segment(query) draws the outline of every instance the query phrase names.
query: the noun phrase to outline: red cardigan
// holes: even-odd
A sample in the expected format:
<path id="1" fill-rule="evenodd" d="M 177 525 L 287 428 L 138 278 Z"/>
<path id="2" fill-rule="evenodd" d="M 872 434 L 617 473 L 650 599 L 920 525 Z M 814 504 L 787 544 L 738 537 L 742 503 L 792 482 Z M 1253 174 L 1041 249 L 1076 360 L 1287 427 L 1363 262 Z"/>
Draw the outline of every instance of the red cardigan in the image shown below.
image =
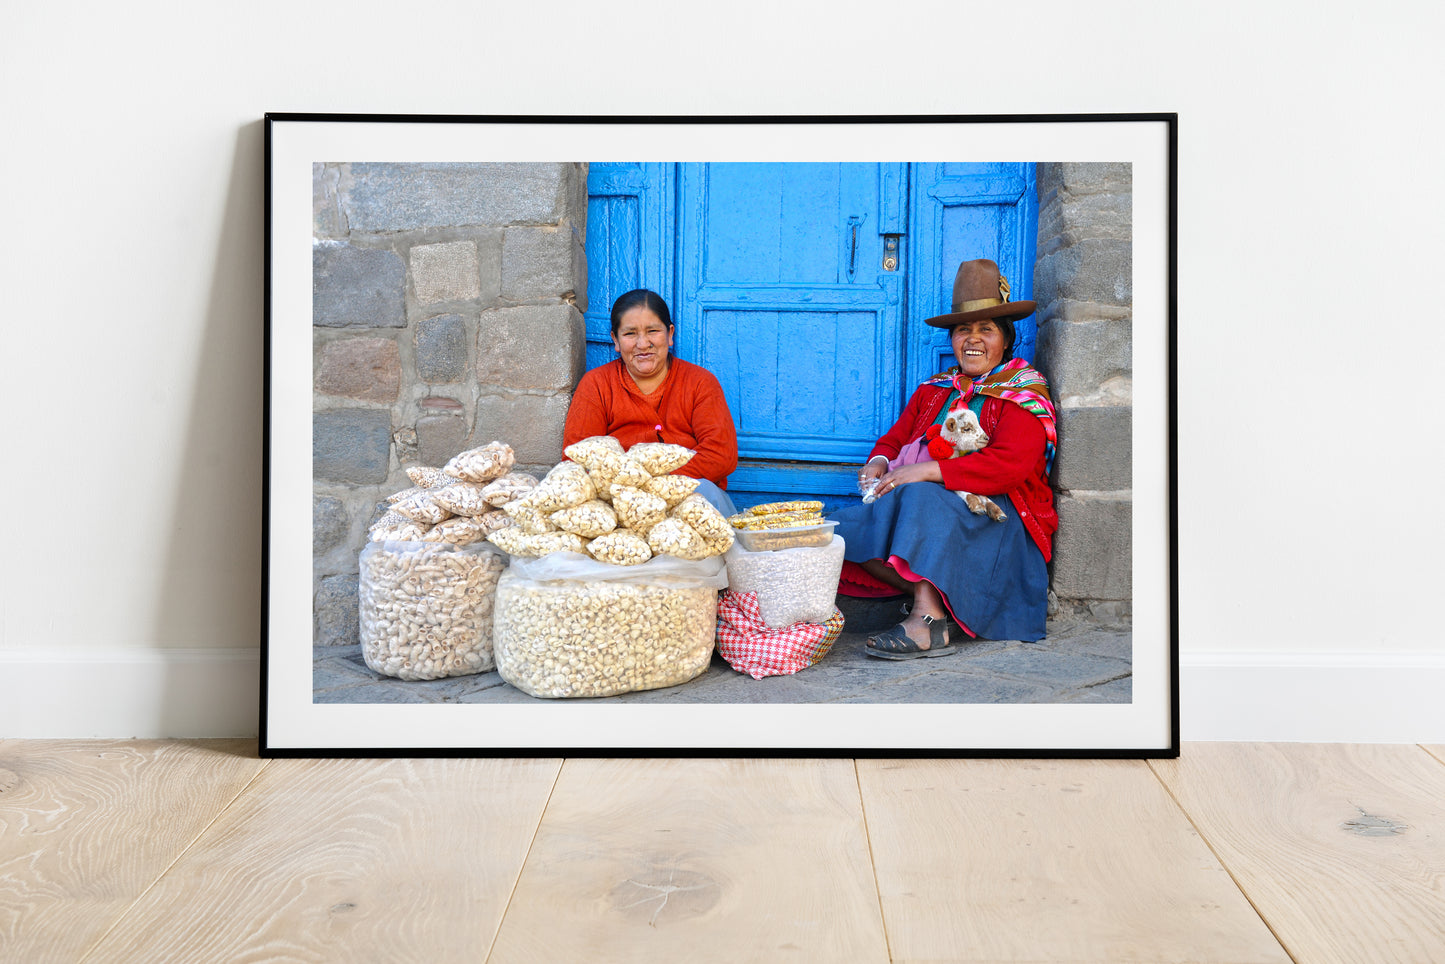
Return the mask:
<path id="1" fill-rule="evenodd" d="M 1017 404 L 990 396 L 985 398 L 980 419 L 981 428 L 990 436 L 990 444 L 979 451 L 939 463 L 945 488 L 991 496 L 1007 495 L 1046 561 L 1051 558 L 1051 536 L 1059 527 L 1046 469 L 1046 435 L 1040 420 Z M 946 386 L 919 385 L 896 423 L 874 446 L 868 457 L 879 455 L 894 459 L 905 445 L 921 437 L 936 418 L 951 393 Z"/>
<path id="2" fill-rule="evenodd" d="M 637 443 L 662 441 L 695 449 L 696 455 L 676 472 L 695 478 L 706 478 L 725 490 L 727 475 L 737 467 L 737 432 L 719 381 L 703 367 L 672 357 L 665 380 L 651 395 L 643 395 L 619 358 L 585 373 L 573 394 L 564 427 L 564 448 L 582 439 L 599 435 L 613 435 L 627 448 Z"/>

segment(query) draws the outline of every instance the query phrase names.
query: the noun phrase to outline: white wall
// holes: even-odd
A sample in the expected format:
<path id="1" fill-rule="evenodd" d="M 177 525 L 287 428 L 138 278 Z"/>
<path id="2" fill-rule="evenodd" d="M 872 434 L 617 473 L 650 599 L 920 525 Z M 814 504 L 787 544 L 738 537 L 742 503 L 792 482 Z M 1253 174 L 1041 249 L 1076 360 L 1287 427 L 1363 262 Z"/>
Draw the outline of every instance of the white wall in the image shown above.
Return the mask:
<path id="1" fill-rule="evenodd" d="M 1030 113 L 1175 110 L 1180 114 L 1179 367 L 1181 637 L 1185 739 L 1445 740 L 1445 714 L 1422 700 L 1445 680 L 1436 591 L 1442 527 L 1434 485 L 1440 463 L 1433 382 L 1445 344 L 1436 279 L 1444 258 L 1439 7 L 1420 3 L 1044 3 L 736 4 L 727 16 L 686 12 L 698 6 L 653 0 L 628 23 L 617 5 L 440 3 L 134 3 L 9 4 L 0 27 L 4 236 L 0 270 L 6 349 L 8 551 L 0 559 L 0 737 L 254 734 L 260 579 L 262 340 L 262 114 L 267 111 L 438 113 Z"/>

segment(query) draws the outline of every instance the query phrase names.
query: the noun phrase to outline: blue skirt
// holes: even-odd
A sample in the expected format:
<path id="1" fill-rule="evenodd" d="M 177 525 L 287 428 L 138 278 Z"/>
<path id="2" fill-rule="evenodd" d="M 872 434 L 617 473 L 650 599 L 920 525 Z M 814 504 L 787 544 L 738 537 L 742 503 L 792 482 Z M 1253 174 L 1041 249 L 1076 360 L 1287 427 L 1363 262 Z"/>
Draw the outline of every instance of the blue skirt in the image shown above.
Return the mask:
<path id="1" fill-rule="evenodd" d="M 1002 523 L 970 512 L 959 495 L 934 482 L 913 482 L 894 489 L 870 504 L 847 505 L 828 516 L 839 523 L 835 532 L 845 540 L 845 560 L 857 563 L 896 556 L 914 573 L 932 583 L 943 595 L 954 618 L 979 637 L 996 640 L 1037 641 L 1046 635 L 1048 574 L 1046 562 L 1006 496 L 995 497 L 1007 517 Z"/>

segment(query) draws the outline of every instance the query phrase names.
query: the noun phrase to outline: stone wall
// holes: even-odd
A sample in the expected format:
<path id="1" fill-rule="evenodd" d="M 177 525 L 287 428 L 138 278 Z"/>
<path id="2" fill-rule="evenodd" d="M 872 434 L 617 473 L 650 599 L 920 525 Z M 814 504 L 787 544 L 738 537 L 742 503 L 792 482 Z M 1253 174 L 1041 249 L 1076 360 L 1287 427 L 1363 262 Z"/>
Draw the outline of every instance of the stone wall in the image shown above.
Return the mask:
<path id="1" fill-rule="evenodd" d="M 1049 381 L 1058 410 L 1059 443 L 1053 473 L 1060 527 L 1055 537 L 1051 581 L 1057 607 L 1127 616 L 1131 609 L 1132 543 L 1132 171 L 1128 163 L 1040 163 L 1037 168 L 1039 207 L 1038 247 L 1034 281 L 1038 323 L 1037 364 Z"/>
<path id="2" fill-rule="evenodd" d="M 499 439 L 515 447 L 520 468 L 541 473 L 560 459 L 562 428 L 573 388 L 584 369 L 586 164 L 538 163 L 407 164 L 319 163 L 313 166 L 313 531 L 315 643 L 357 644 L 357 557 L 385 496 L 411 485 L 404 471 L 408 465 L 440 465 L 461 450 Z"/>

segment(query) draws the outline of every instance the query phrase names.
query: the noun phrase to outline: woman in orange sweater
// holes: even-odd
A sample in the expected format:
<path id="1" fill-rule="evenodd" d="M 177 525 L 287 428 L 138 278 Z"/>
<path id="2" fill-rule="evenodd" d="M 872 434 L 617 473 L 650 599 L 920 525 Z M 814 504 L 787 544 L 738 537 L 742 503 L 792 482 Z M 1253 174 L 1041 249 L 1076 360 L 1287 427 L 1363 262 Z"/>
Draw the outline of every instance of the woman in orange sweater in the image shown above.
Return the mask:
<path id="1" fill-rule="evenodd" d="M 669 355 L 675 331 L 664 299 L 650 290 L 636 289 L 619 296 L 611 311 L 611 334 L 619 358 L 585 373 L 573 394 L 564 429 L 564 447 L 591 436 L 612 434 L 626 449 L 640 442 L 668 442 L 695 450 L 696 455 L 676 472 L 700 479 L 698 492 L 730 516 L 735 510 L 725 491 L 727 477 L 737 466 L 737 433 L 719 381 L 706 369 Z"/>

